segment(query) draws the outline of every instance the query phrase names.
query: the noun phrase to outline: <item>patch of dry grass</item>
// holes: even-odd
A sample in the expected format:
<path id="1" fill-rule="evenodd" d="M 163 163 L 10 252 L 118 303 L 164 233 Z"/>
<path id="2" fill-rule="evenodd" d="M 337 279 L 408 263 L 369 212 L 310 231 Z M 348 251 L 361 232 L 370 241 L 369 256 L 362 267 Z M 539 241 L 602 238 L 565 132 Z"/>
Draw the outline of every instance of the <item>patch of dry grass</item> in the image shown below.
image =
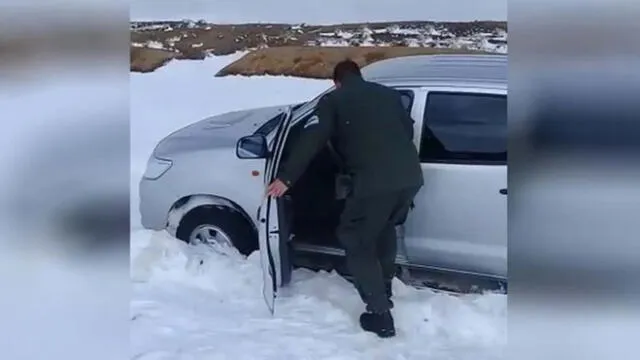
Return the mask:
<path id="1" fill-rule="evenodd" d="M 164 65 L 171 60 L 176 57 L 175 53 L 169 51 L 156 49 L 135 47 L 131 46 L 130 49 L 130 71 L 146 73 L 147 72 L 151 72 Z"/>
<path id="2" fill-rule="evenodd" d="M 363 66 L 385 59 L 404 56 L 434 54 L 459 54 L 480 53 L 482 52 L 459 49 L 440 49 L 420 47 L 303 47 L 276 47 L 260 49 L 251 52 L 219 71 L 215 76 L 240 75 L 248 76 L 263 75 L 282 75 L 309 78 L 322 79 L 331 78 L 333 67 L 339 62 L 348 58 Z"/>

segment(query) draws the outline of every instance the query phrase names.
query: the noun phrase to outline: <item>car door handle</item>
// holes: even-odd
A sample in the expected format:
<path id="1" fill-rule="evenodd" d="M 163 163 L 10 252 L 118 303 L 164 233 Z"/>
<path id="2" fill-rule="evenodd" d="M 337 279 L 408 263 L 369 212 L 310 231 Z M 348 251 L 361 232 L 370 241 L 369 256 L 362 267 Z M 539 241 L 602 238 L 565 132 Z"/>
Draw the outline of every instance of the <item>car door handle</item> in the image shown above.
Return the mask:
<path id="1" fill-rule="evenodd" d="M 508 191 L 507 188 L 502 188 L 504 189 L 500 189 L 499 192 L 499 193 L 503 195 L 507 195 Z"/>

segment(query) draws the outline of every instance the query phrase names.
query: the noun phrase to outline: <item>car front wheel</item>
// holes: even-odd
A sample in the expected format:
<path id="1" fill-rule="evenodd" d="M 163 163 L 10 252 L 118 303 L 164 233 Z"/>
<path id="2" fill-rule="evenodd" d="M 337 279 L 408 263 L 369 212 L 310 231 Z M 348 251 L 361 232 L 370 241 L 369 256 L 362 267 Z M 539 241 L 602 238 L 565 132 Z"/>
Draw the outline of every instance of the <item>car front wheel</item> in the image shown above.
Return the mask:
<path id="1" fill-rule="evenodd" d="M 201 206 L 192 210 L 183 217 L 177 229 L 176 237 L 190 244 L 205 244 L 213 247 L 222 246 L 230 246 L 234 247 L 242 254 L 246 256 L 258 249 L 258 240 L 256 232 L 254 228 L 244 216 L 236 211 L 227 207 L 205 206 Z"/>

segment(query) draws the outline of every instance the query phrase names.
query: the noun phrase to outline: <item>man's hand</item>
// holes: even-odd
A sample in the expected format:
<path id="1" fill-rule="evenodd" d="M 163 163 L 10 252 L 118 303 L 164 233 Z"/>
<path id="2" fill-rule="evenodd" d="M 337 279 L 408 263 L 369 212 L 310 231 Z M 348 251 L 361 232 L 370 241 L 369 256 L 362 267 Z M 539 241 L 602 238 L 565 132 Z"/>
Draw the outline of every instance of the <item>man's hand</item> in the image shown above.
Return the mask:
<path id="1" fill-rule="evenodd" d="M 285 183 L 278 179 L 275 179 L 267 188 L 266 192 L 266 196 L 271 196 L 275 198 L 281 197 L 283 195 L 287 192 L 289 188 L 288 187 Z"/>

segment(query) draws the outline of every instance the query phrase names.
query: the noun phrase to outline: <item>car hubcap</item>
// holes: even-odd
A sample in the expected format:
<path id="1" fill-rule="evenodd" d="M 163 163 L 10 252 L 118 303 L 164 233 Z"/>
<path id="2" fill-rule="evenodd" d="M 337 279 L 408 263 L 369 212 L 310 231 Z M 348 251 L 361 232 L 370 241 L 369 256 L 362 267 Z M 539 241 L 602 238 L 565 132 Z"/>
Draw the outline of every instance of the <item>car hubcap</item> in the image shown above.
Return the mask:
<path id="1" fill-rule="evenodd" d="M 219 228 L 213 225 L 208 224 L 204 224 L 197 227 L 192 233 L 190 237 L 190 243 L 195 244 L 204 244 L 212 246 L 226 246 L 231 247 L 233 246 L 230 237 L 223 231 Z"/>

